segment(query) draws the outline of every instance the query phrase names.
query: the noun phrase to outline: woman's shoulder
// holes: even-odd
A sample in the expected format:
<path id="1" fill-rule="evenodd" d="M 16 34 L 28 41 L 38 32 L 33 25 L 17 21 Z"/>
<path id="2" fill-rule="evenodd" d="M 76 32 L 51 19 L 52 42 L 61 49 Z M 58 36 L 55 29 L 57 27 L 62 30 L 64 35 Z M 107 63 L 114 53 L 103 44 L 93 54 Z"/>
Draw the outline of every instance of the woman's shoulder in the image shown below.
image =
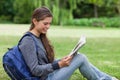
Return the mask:
<path id="1" fill-rule="evenodd" d="M 33 41 L 32 37 L 28 36 L 25 36 L 21 41 L 19 45 L 19 47 L 22 51 L 23 50 L 27 48 L 34 49 L 35 45 L 34 44 L 34 39 Z"/>
<path id="2" fill-rule="evenodd" d="M 31 46 L 35 44 L 35 43 L 32 37 L 30 36 L 25 36 L 21 41 L 19 45 L 20 46 Z"/>
<path id="3" fill-rule="evenodd" d="M 24 42 L 33 42 L 33 41 L 32 37 L 28 36 L 26 36 L 21 40 L 22 44 Z"/>

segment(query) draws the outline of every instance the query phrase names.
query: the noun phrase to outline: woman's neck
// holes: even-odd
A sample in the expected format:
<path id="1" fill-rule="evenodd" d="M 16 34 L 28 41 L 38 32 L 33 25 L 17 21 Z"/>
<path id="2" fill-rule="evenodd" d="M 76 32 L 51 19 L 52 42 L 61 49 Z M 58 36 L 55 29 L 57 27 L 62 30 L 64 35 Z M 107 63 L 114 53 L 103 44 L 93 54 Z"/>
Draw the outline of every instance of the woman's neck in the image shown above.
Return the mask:
<path id="1" fill-rule="evenodd" d="M 29 31 L 37 37 L 41 36 L 40 35 L 40 33 L 36 31 L 33 29 L 34 30 Z"/>

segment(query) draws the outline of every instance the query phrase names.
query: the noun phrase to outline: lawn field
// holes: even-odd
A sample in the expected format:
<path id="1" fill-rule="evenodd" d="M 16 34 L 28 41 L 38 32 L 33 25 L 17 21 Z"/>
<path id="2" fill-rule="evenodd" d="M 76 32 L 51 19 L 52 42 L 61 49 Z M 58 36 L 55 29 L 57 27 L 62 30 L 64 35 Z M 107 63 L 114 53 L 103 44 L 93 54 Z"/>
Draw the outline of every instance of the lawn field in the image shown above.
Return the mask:
<path id="1" fill-rule="evenodd" d="M 85 35 L 87 38 L 87 42 L 85 46 L 80 50 L 78 51 L 86 55 L 91 63 L 97 67 L 102 71 L 108 73 L 108 74 L 117 77 L 119 80 L 120 78 L 120 28 L 86 28 L 82 27 L 82 28 L 75 27 L 71 28 L 73 27 L 51 26 L 50 30 L 48 32 L 48 36 L 52 43 L 54 47 L 56 55 L 56 58 L 62 58 L 62 57 L 67 55 L 72 49 L 74 47 L 78 40 L 81 35 Z M 18 41 L 23 34 L 29 29 L 29 25 L 23 24 L 0 24 L 0 75 L 0 80 L 10 80 L 9 78 L 4 71 L 3 67 L 2 66 L 2 57 L 7 50 L 7 48 L 9 48 L 17 44 Z M 86 80 L 79 72 L 77 69 L 69 80 Z"/>

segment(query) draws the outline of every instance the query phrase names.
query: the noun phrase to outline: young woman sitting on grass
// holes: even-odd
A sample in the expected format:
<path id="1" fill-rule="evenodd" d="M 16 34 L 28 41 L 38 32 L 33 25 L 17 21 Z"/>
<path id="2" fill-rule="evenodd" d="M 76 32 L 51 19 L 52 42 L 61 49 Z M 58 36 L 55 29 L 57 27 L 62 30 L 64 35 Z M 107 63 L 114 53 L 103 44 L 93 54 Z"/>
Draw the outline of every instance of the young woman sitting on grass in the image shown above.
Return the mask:
<path id="1" fill-rule="evenodd" d="M 42 8 L 37 8 L 33 13 L 32 17 L 32 21 L 31 26 L 28 32 L 29 32 L 34 36 L 36 40 L 39 44 L 36 45 L 40 48 L 38 48 L 38 54 L 36 54 L 36 48 L 34 42 L 32 38 L 28 36 L 24 37 L 24 38 L 21 43 L 19 47 L 21 51 L 26 63 L 30 70 L 33 76 L 37 76 L 41 79 L 39 80 L 69 80 L 69 79 L 76 69 L 79 69 L 80 73 L 88 80 L 119 80 L 101 71 L 94 66 L 89 62 L 87 58 L 84 54 L 78 53 L 74 56 L 66 56 L 59 60 L 55 60 L 54 57 L 54 51 L 52 46 L 49 41 L 47 37 L 46 38 L 47 31 L 50 27 L 53 17 L 52 13 L 51 12 L 48 8 L 44 7 L 40 7 Z"/>

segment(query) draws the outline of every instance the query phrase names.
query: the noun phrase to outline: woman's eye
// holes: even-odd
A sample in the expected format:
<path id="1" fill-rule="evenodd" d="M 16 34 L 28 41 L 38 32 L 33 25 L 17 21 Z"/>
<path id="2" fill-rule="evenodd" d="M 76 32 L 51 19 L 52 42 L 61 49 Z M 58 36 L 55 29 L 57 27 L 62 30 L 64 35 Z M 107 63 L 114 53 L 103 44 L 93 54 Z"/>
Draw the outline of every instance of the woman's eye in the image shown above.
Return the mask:
<path id="1" fill-rule="evenodd" d="M 49 23 L 44 23 L 42 24 L 47 25 Z"/>

